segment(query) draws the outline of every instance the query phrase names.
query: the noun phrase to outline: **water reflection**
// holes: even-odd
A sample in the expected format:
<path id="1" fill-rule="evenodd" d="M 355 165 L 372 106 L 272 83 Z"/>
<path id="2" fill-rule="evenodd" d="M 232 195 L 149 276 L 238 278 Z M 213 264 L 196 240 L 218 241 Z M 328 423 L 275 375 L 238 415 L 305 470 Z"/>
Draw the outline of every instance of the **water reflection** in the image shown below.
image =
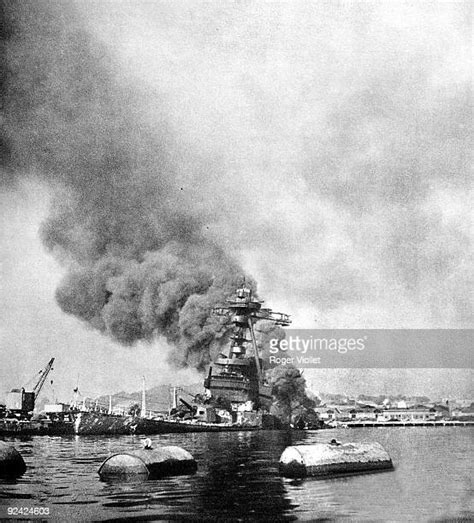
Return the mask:
<path id="1" fill-rule="evenodd" d="M 279 520 L 295 519 L 291 512 L 294 507 L 286 492 L 282 479 L 278 474 L 278 460 L 284 447 L 288 444 L 288 435 L 283 432 L 249 432 L 238 434 L 237 441 L 229 434 L 221 433 L 217 438 L 208 433 L 206 438 L 207 458 L 204 469 L 200 471 L 202 479 L 199 495 L 199 510 L 211 518 L 241 518 L 262 517 Z"/>

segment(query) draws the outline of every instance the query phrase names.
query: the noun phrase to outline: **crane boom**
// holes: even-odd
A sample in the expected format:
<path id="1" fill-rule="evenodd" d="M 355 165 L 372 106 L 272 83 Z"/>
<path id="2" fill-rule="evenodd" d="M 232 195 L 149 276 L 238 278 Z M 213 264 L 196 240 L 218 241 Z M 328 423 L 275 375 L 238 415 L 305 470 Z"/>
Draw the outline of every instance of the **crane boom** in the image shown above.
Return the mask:
<path id="1" fill-rule="evenodd" d="M 39 379 L 37 383 L 33 389 L 34 394 L 36 399 L 43 387 L 47 377 L 52 368 L 55 358 L 51 358 L 51 359 L 43 370 Z"/>

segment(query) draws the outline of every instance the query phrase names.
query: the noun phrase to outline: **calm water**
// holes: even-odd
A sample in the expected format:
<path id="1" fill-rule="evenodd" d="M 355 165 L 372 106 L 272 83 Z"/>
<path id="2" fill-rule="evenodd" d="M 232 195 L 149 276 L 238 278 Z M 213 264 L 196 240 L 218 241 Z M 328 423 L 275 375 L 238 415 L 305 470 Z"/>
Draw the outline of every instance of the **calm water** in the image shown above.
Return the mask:
<path id="1" fill-rule="evenodd" d="M 472 469 L 474 431 L 471 427 L 411 428 L 369 428 L 292 433 L 293 443 L 326 442 L 334 437 L 342 441 L 378 441 L 389 451 L 395 465 L 394 471 L 329 479 L 288 480 L 278 476 L 278 460 L 284 448 L 290 443 L 288 433 L 276 431 L 161 435 L 152 438 L 155 444 L 178 445 L 190 451 L 198 461 L 198 472 L 194 475 L 149 481 L 122 483 L 107 483 L 100 481 L 97 472 L 99 465 L 109 454 L 140 447 L 142 438 L 138 436 L 57 438 L 35 437 L 24 439 L 10 439 L 21 452 L 28 466 L 27 474 L 15 482 L 0 481 L 0 520 L 5 517 L 7 506 L 35 506 L 50 507 L 50 519 L 61 521 L 131 520 L 140 521 L 169 520 L 308 520 L 325 519 L 413 521 L 428 520 L 444 520 L 457 517 L 474 518 Z"/>

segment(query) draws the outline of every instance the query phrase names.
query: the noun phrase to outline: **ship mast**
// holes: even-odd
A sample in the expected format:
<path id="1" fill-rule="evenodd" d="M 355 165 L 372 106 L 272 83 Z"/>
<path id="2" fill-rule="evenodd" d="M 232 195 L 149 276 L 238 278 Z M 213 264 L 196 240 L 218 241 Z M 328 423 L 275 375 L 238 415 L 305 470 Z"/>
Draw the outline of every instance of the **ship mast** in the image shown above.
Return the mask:
<path id="1" fill-rule="evenodd" d="M 248 321 L 249 329 L 251 335 L 255 358 L 257 371 L 259 378 L 260 381 L 262 374 L 259 355 L 258 351 L 258 347 L 256 342 L 255 333 L 254 333 L 252 320 L 249 317 Z"/>
<path id="2" fill-rule="evenodd" d="M 141 418 L 146 417 L 146 387 L 145 376 L 142 376 L 142 393 L 141 412 Z"/>

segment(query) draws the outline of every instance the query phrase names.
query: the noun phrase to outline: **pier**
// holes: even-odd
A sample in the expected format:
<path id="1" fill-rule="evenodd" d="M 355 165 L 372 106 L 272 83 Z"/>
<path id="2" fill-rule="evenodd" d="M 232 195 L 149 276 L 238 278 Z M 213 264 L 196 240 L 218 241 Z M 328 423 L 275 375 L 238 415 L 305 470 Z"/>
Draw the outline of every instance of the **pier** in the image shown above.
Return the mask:
<path id="1" fill-rule="evenodd" d="M 388 421 L 384 422 L 372 421 L 360 421 L 348 421 L 338 426 L 341 427 L 356 428 L 363 427 L 387 427 L 430 426 L 437 426 L 441 427 L 450 426 L 474 426 L 474 421 L 450 420 L 424 421 Z"/>

